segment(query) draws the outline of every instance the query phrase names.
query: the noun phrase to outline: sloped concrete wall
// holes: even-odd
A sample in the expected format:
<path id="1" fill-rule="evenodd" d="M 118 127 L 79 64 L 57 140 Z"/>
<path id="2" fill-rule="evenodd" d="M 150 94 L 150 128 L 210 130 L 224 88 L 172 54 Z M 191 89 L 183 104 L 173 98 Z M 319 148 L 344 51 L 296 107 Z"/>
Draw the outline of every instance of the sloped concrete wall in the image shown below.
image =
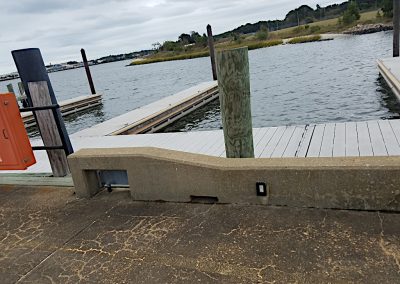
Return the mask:
<path id="1" fill-rule="evenodd" d="M 77 195 L 86 199 L 100 191 L 95 170 L 127 170 L 131 194 L 133 200 L 158 201 L 189 202 L 193 196 L 203 196 L 216 197 L 220 203 L 254 204 L 302 207 L 400 211 L 400 157 L 333 158 L 298 158 L 276 159 L 227 159 L 153 148 L 120 148 L 116 149 L 83 149 L 68 157 Z M 268 189 L 267 197 L 256 195 L 256 182 L 266 182 Z"/>

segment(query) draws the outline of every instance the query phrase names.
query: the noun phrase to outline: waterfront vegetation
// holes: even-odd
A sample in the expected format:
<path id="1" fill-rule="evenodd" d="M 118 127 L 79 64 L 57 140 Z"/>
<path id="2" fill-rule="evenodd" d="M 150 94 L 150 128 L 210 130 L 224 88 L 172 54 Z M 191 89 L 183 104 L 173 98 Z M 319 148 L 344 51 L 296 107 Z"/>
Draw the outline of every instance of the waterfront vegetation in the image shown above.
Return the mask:
<path id="1" fill-rule="evenodd" d="M 390 14 L 391 10 L 386 5 L 387 0 L 382 0 L 381 9 L 373 9 L 364 5 L 362 10 L 357 6 L 364 1 L 357 1 L 358 5 L 352 1 L 345 2 L 339 5 L 328 6 L 324 8 L 317 6 L 316 10 L 304 5 L 288 13 L 284 21 L 277 20 L 273 21 L 259 22 L 255 24 L 247 24 L 229 32 L 214 36 L 215 40 L 215 47 L 217 51 L 220 49 L 235 48 L 247 46 L 249 50 L 279 45 L 285 43 L 296 44 L 324 40 L 321 34 L 330 33 L 341 33 L 346 30 L 357 25 L 381 23 L 386 23 L 391 21 Z M 162 44 L 158 43 L 153 44 L 154 53 L 141 59 L 134 60 L 130 65 L 139 65 L 165 61 L 180 60 L 209 56 L 207 41 L 207 36 L 193 31 L 189 34 L 181 34 L 177 41 L 167 41 Z M 293 14 L 296 14 L 297 25 L 293 24 L 294 19 Z M 332 15 L 339 15 L 333 18 Z"/>
<path id="2" fill-rule="evenodd" d="M 320 41 L 322 39 L 321 35 L 313 35 L 311 36 L 306 36 L 296 37 L 289 40 L 288 41 L 287 43 L 290 44 L 294 44 L 305 43 L 309 42 Z"/>

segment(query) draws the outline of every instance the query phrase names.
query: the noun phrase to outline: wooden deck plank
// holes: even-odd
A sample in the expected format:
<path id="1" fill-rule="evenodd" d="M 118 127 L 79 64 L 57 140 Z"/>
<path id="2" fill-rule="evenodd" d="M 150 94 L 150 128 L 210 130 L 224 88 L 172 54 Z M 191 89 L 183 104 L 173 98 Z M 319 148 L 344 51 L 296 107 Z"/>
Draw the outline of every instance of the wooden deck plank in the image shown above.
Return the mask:
<path id="1" fill-rule="evenodd" d="M 270 158 L 272 154 L 277 146 L 287 127 L 285 126 L 283 127 L 278 127 L 277 131 L 275 132 L 273 136 L 268 143 L 261 153 L 260 157 L 266 158 Z"/>
<path id="2" fill-rule="evenodd" d="M 325 125 L 325 127 L 323 139 L 321 144 L 321 148 L 319 156 L 322 157 L 332 157 L 333 155 L 333 149 L 335 133 L 336 124 L 334 123 L 329 123 Z"/>
<path id="3" fill-rule="evenodd" d="M 284 153 L 283 153 L 282 157 L 288 158 L 289 157 L 295 157 L 306 130 L 306 126 L 296 126 L 293 134 L 286 148 Z"/>
<path id="4" fill-rule="evenodd" d="M 359 148 L 360 156 L 373 156 L 373 152 L 372 147 L 371 140 L 367 123 L 365 122 L 357 122 L 356 125 L 357 129 L 358 139 Z"/>
<path id="5" fill-rule="evenodd" d="M 333 148 L 333 157 L 345 157 L 346 155 L 346 127 L 345 123 L 336 123 L 335 128 L 335 134 Z"/>
<path id="6" fill-rule="evenodd" d="M 400 155 L 400 147 L 397 139 L 394 133 L 390 124 L 388 120 L 381 120 L 383 121 L 378 121 L 378 124 L 380 128 L 385 144 L 389 156 L 395 156 Z"/>
<path id="7" fill-rule="evenodd" d="M 198 132 L 193 132 L 198 134 L 194 136 L 193 137 L 194 142 L 190 144 L 185 150 L 189 152 L 193 152 L 196 153 L 203 147 L 207 140 L 209 140 L 212 135 L 213 135 L 213 131 L 202 131 Z"/>
<path id="8" fill-rule="evenodd" d="M 273 152 L 271 156 L 271 157 L 275 158 L 279 158 L 282 157 L 291 139 L 296 128 L 295 126 L 291 126 L 287 127 L 279 142 Z"/>
<path id="9" fill-rule="evenodd" d="M 399 143 L 400 145 L 400 119 L 395 119 L 397 120 L 389 120 L 389 122 L 395 135 L 397 140 Z"/>
<path id="10" fill-rule="evenodd" d="M 346 157 L 359 156 L 360 156 L 359 148 L 358 143 L 358 137 L 356 123 L 354 122 L 348 122 L 350 123 L 346 123 Z"/>
<path id="11" fill-rule="evenodd" d="M 375 157 L 376 156 L 387 156 L 388 154 L 381 132 L 380 128 L 377 121 L 369 121 L 367 123 L 370 135 L 372 148 Z"/>
<path id="12" fill-rule="evenodd" d="M 277 130 L 279 128 L 275 127 L 270 127 L 263 137 L 263 139 L 258 144 L 255 149 L 255 156 L 259 158 L 261 157 L 262 153 L 273 136 Z"/>
<path id="13" fill-rule="evenodd" d="M 303 136 L 297 152 L 296 155 L 296 157 L 306 157 L 310 144 L 315 128 L 315 125 L 307 125 L 305 128 L 305 132 Z"/>
<path id="14" fill-rule="evenodd" d="M 325 128 L 325 124 L 318 124 L 320 125 L 316 125 L 310 144 L 307 154 L 307 157 L 319 157 Z"/>

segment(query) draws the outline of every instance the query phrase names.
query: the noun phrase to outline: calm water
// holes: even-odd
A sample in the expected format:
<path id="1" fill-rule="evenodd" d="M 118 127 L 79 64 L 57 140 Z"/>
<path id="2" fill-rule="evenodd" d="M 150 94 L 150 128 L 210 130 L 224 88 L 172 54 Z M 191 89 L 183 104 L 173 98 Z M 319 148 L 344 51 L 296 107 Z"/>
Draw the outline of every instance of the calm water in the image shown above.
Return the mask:
<path id="1" fill-rule="evenodd" d="M 390 31 L 360 36 L 348 36 L 325 42 L 320 42 L 297 45 L 287 45 L 249 51 L 251 83 L 253 126 L 258 127 L 330 122 L 351 121 L 400 117 L 400 108 L 394 96 L 380 78 L 376 64 L 376 59 L 391 56 L 392 35 Z M 95 109 L 66 119 L 67 130 L 71 133 L 96 124 L 192 86 L 201 82 L 210 80 L 211 76 L 209 58 L 200 58 L 191 60 L 168 62 L 132 67 L 124 67 L 128 62 L 119 62 L 95 66 L 91 68 L 97 92 L 104 94 L 104 105 Z M 83 68 L 50 74 L 51 81 L 59 101 L 77 96 L 90 94 Z M 184 131 L 206 129 L 217 129 L 221 127 L 218 102 L 213 102 L 169 127 L 166 131 Z M 7 82 L 0 82 L 0 90 L 4 90 Z"/>

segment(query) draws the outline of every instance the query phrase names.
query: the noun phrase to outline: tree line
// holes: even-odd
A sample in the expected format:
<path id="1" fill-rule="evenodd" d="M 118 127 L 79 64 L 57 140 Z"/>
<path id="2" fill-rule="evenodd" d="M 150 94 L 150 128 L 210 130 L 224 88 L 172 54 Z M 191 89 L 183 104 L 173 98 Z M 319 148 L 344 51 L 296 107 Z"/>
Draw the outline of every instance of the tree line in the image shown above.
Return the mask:
<path id="1" fill-rule="evenodd" d="M 360 18 L 360 12 L 363 12 L 381 9 L 384 17 L 392 17 L 393 4 L 393 0 L 352 0 L 338 4 L 334 4 L 323 7 L 317 4 L 315 10 L 307 5 L 302 5 L 295 9 L 288 12 L 283 20 L 278 20 L 260 21 L 256 23 L 248 23 L 232 30 L 215 36 L 215 40 L 232 37 L 235 41 L 235 36 L 239 38 L 241 34 L 256 34 L 257 39 L 262 40 L 267 40 L 269 31 L 277 31 L 283 29 L 312 23 L 316 21 L 320 21 L 340 17 L 339 24 L 350 24 Z M 157 51 L 172 51 L 179 52 L 187 49 L 192 46 L 203 47 L 207 47 L 207 34 L 200 35 L 196 30 L 189 33 L 183 33 L 179 36 L 177 41 L 166 41 L 162 44 L 158 43 L 153 43 L 153 49 Z"/>

